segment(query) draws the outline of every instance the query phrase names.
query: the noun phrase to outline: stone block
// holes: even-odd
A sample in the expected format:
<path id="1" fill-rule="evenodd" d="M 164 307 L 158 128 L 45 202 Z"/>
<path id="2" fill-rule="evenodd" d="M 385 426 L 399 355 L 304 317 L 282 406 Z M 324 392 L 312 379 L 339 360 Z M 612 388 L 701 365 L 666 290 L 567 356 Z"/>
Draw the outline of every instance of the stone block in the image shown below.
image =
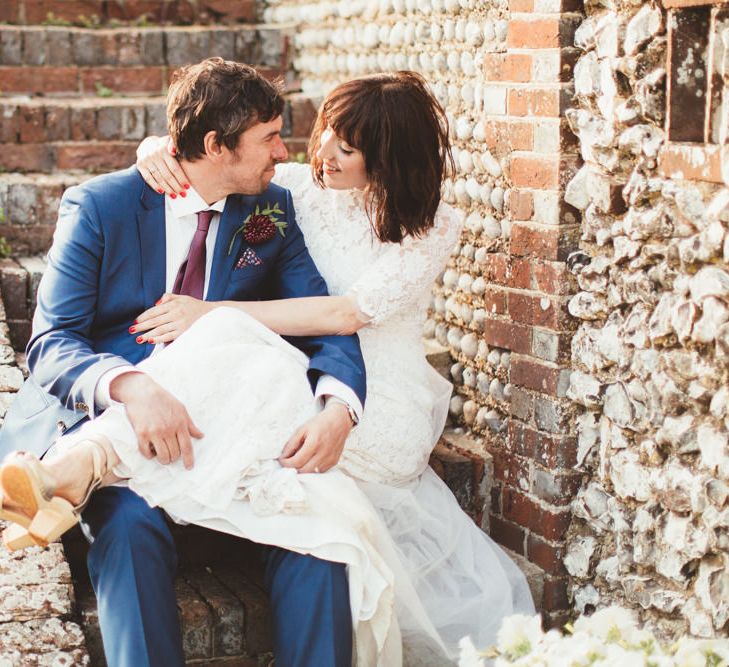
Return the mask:
<path id="1" fill-rule="evenodd" d="M 19 139 L 21 143 L 38 143 L 46 141 L 44 110 L 42 106 L 34 105 L 24 107 L 20 109 L 19 124 Z"/>
<path id="2" fill-rule="evenodd" d="M 4 623 L 0 635 L 0 662 L 4 655 L 15 652 L 37 654 L 43 654 L 79 650 L 84 652 L 84 637 L 82 629 L 76 623 L 54 618 L 27 621 L 23 623 L 19 622 Z M 68 665 L 59 661 L 59 665 Z"/>
<path id="3" fill-rule="evenodd" d="M 15 552 L 9 552 L 3 549 L 0 553 L 0 586 L 32 586 L 47 583 L 69 584 L 71 580 L 70 571 L 61 545 L 55 543 L 44 549 L 36 548 Z M 0 526 L 4 527 L 0 521 Z"/>
<path id="4" fill-rule="evenodd" d="M 567 433 L 569 429 L 569 419 L 571 415 L 571 408 L 565 402 L 551 398 L 538 396 L 535 400 L 535 423 L 538 429 L 550 433 Z"/>
<path id="5" fill-rule="evenodd" d="M 212 656 L 218 657 L 225 656 L 238 656 L 244 653 L 245 612 L 243 603 L 239 600 L 211 574 L 209 567 L 184 571 L 184 579 L 198 594 L 213 611 L 212 632 Z"/>
<path id="6" fill-rule="evenodd" d="M 20 586 L 14 585 L 0 585 L 0 623 L 12 621 L 22 621 L 59 616 L 69 616 L 72 612 L 73 589 L 71 584 L 46 583 L 35 585 Z"/>
<path id="7" fill-rule="evenodd" d="M 44 123 L 46 140 L 50 142 L 62 141 L 66 141 L 71 138 L 70 119 L 70 108 L 59 106 L 45 106 L 45 119 Z"/>
<path id="8" fill-rule="evenodd" d="M 129 106 L 121 108 L 120 135 L 120 139 L 128 141 L 139 141 L 147 135 L 145 119 L 145 108 L 141 106 Z"/>
<path id="9" fill-rule="evenodd" d="M 249 577 L 241 573 L 240 568 L 212 566 L 212 572 L 215 577 L 242 602 L 245 608 L 245 633 L 246 651 L 248 655 L 261 655 L 271 651 L 273 644 L 270 610 L 268 598 L 261 588 Z"/>
<path id="10" fill-rule="evenodd" d="M 82 91 L 86 93 L 96 94 L 97 86 L 103 86 L 116 93 L 132 94 L 137 93 L 160 94 L 166 85 L 167 77 L 167 69 L 162 66 L 145 66 L 139 67 L 118 68 L 94 67 L 81 70 L 80 75 Z"/>
<path id="11" fill-rule="evenodd" d="M 473 469 L 477 466 L 477 462 L 448 449 L 442 441 L 435 448 L 431 455 L 430 465 L 452 491 L 459 504 L 469 515 L 473 515 L 475 510 L 480 510 L 477 495 L 477 478 L 478 473 Z"/>
<path id="12" fill-rule="evenodd" d="M 508 555 L 520 569 L 525 576 L 537 611 L 542 610 L 543 595 L 543 591 L 545 576 L 543 570 L 536 565 L 532 563 L 524 556 L 507 548 L 505 551 Z"/>
<path id="13" fill-rule="evenodd" d="M 21 257 L 17 260 L 20 265 L 27 273 L 27 283 L 29 307 L 29 311 L 31 315 L 35 310 L 37 299 L 37 293 L 40 281 L 47 266 L 46 258 L 37 256 Z"/>
<path id="14" fill-rule="evenodd" d="M 16 396 L 16 392 L 0 392 L 0 418 L 4 418 L 9 408 Z"/>
<path id="15" fill-rule="evenodd" d="M 63 28 L 54 28 L 50 27 L 45 29 L 45 64 L 52 64 L 55 66 L 61 66 L 74 65 L 73 56 L 73 50 L 70 30 Z M 25 40 L 29 39 L 26 35 Z"/>
<path id="16" fill-rule="evenodd" d="M 19 0 L 5 0 L 0 6 L 0 22 L 5 23 L 15 23 L 19 19 L 18 10 Z"/>
<path id="17" fill-rule="evenodd" d="M 47 60 L 47 53 L 46 49 L 47 39 L 47 31 L 43 28 L 36 25 L 31 27 L 20 27 L 15 29 L 21 34 L 22 44 L 22 63 L 25 65 L 49 65 L 52 63 Z"/>
<path id="18" fill-rule="evenodd" d="M 10 366 L 0 366 L 0 392 L 14 392 L 19 390 L 23 383 L 24 378 L 22 372 L 17 368 Z"/>
<path id="19" fill-rule="evenodd" d="M 28 318 L 27 289 L 26 272 L 11 260 L 0 260 L 0 290 L 8 319 L 19 319 Z"/>
<path id="20" fill-rule="evenodd" d="M 228 22 L 251 22 L 255 20 L 256 16 L 256 4 L 255 0 L 197 0 L 201 10 L 211 14 L 217 21 Z"/>
<path id="21" fill-rule="evenodd" d="M 92 32 L 88 31 L 77 31 L 72 33 L 71 40 L 71 45 L 74 63 L 78 66 L 87 66 L 103 64 L 112 64 L 112 62 L 108 62 L 105 53 L 109 50 L 104 48 L 103 40 Z M 109 40 L 113 39 L 112 35 L 107 35 L 104 39 Z"/>
<path id="22" fill-rule="evenodd" d="M 96 139 L 111 140 L 120 138 L 121 130 L 121 125 L 122 111 L 121 107 L 115 106 L 107 106 L 99 109 L 97 113 L 97 134 Z"/>
<path id="23" fill-rule="evenodd" d="M 212 657 L 213 619 L 212 612 L 199 595 L 184 581 L 178 578 L 175 588 L 180 615 L 182 630 L 183 651 L 186 659 L 204 659 Z"/>
<path id="24" fill-rule="evenodd" d="M 242 62 L 258 64 L 261 58 L 261 45 L 257 33 L 251 30 L 242 30 L 236 32 L 235 51 L 235 59 Z"/>
<path id="25" fill-rule="evenodd" d="M 146 130 L 148 134 L 160 136 L 167 134 L 167 128 L 166 109 L 164 104 L 156 103 L 150 103 L 145 106 L 146 116 Z"/>
<path id="26" fill-rule="evenodd" d="M 0 26 L 0 65 L 20 65 L 22 62 L 22 40 L 20 31 L 8 26 Z"/>
<path id="27" fill-rule="evenodd" d="M 148 65 L 155 65 L 165 62 L 164 58 L 165 46 L 165 32 L 161 29 L 158 30 L 146 29 L 140 33 L 141 64 Z"/>
<path id="28" fill-rule="evenodd" d="M 80 169 L 99 172 L 125 168 L 136 161 L 136 142 L 110 142 L 82 143 L 75 143 L 71 142 L 59 144 L 56 149 L 57 160 L 56 164 L 59 169 Z"/>

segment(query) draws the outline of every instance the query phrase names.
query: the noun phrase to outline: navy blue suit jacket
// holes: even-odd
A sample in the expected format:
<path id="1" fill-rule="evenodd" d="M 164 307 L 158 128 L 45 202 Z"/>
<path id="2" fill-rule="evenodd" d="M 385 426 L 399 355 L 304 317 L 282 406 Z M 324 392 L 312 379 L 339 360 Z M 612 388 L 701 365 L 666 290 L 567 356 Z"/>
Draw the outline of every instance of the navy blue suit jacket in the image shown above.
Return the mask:
<path id="1" fill-rule="evenodd" d="M 165 291 L 166 258 L 164 197 L 146 185 L 135 167 L 95 178 L 64 192 L 47 269 L 41 281 L 27 358 L 31 374 L 11 406 L 0 434 L 0 454 L 15 450 L 31 451 L 41 456 L 58 436 L 94 412 L 94 391 L 99 378 L 113 367 L 138 362 L 151 353 L 152 345 L 138 345 L 128 329 L 139 314 L 153 305 Z M 289 191 L 272 184 L 264 193 L 254 196 L 229 195 L 220 220 L 206 299 L 211 300 L 255 300 L 327 295 L 327 289 L 306 248 Z M 313 387 L 321 374 L 329 374 L 351 387 L 365 403 L 365 369 L 357 336 L 289 337 L 289 341 L 310 356 L 309 377 Z M 283 237 L 278 232 L 272 240 L 254 246 L 262 264 L 235 268 L 238 259 L 248 246 L 239 233 L 229 254 L 231 237 L 257 205 L 278 203 L 288 224 Z"/>

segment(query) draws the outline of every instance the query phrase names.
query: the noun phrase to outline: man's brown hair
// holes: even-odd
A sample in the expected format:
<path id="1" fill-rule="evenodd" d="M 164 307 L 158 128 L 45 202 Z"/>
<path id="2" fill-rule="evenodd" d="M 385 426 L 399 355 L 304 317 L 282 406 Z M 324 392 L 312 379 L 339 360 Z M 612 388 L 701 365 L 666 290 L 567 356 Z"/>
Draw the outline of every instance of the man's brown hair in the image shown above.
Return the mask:
<path id="1" fill-rule="evenodd" d="M 205 152 L 203 140 L 208 131 L 215 131 L 218 144 L 234 150 L 242 133 L 258 122 L 268 122 L 281 115 L 284 107 L 282 81 L 268 81 L 253 68 L 244 64 L 215 57 L 196 64 L 182 67 L 174 73 L 167 98 L 167 114 L 168 130 L 176 149 L 179 158 L 191 161 L 201 158 Z"/>
<path id="2" fill-rule="evenodd" d="M 407 235 L 419 236 L 433 226 L 436 212 L 440 202 L 440 191 L 446 168 L 453 163 L 448 136 L 448 122 L 444 111 L 421 76 L 414 72 L 401 72 L 364 76 L 339 85 L 327 97 L 321 106 L 309 145 L 313 174 L 316 181 L 323 187 L 323 162 L 316 155 L 324 131 L 328 126 L 345 142 L 363 153 L 368 183 L 366 190 L 366 208 L 377 237 L 382 241 L 399 243 Z"/>

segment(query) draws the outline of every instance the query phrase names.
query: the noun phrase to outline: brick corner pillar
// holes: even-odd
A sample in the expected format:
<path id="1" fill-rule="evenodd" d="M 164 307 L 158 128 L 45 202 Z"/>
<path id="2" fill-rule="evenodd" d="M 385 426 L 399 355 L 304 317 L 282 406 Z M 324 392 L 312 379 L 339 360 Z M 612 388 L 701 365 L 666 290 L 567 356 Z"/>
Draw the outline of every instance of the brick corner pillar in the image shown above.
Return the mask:
<path id="1" fill-rule="evenodd" d="M 581 474 L 575 471 L 576 441 L 572 406 L 566 395 L 570 372 L 570 343 L 576 324 L 567 311 L 567 302 L 575 290 L 574 280 L 566 264 L 567 256 L 579 246 L 580 213 L 564 202 L 564 188 L 580 165 L 578 146 L 563 117 L 573 97 L 572 70 L 579 53 L 574 47 L 574 33 L 582 20 L 581 3 L 575 0 L 511 0 L 505 51 L 488 55 L 484 65 L 488 87 L 503 104 L 489 109 L 486 121 L 486 143 L 505 169 L 508 207 L 503 211 L 510 230 L 509 240 L 489 255 L 483 276 L 493 288 L 504 291 L 506 306 L 503 312 L 490 311 L 483 334 L 488 344 L 510 351 L 508 374 L 510 398 L 503 430 L 486 437 L 486 444 L 494 458 L 494 484 L 490 521 L 494 538 L 544 570 L 543 613 L 547 625 L 560 624 L 568 615 L 567 575 L 563 565 L 565 537 L 571 518 L 570 504 L 581 483 Z"/>

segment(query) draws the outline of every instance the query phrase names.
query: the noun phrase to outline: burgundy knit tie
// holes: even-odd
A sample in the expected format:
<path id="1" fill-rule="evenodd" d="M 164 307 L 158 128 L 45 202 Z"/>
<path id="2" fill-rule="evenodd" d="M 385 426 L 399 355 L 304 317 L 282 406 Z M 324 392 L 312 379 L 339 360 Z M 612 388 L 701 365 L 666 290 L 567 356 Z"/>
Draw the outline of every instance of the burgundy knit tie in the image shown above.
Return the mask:
<path id="1" fill-rule="evenodd" d="M 180 267 L 172 290 L 174 294 L 187 295 L 199 299 L 203 299 L 206 264 L 206 239 L 210 223 L 216 211 L 206 210 L 198 213 L 197 229 L 192 240 L 187 258 Z"/>

